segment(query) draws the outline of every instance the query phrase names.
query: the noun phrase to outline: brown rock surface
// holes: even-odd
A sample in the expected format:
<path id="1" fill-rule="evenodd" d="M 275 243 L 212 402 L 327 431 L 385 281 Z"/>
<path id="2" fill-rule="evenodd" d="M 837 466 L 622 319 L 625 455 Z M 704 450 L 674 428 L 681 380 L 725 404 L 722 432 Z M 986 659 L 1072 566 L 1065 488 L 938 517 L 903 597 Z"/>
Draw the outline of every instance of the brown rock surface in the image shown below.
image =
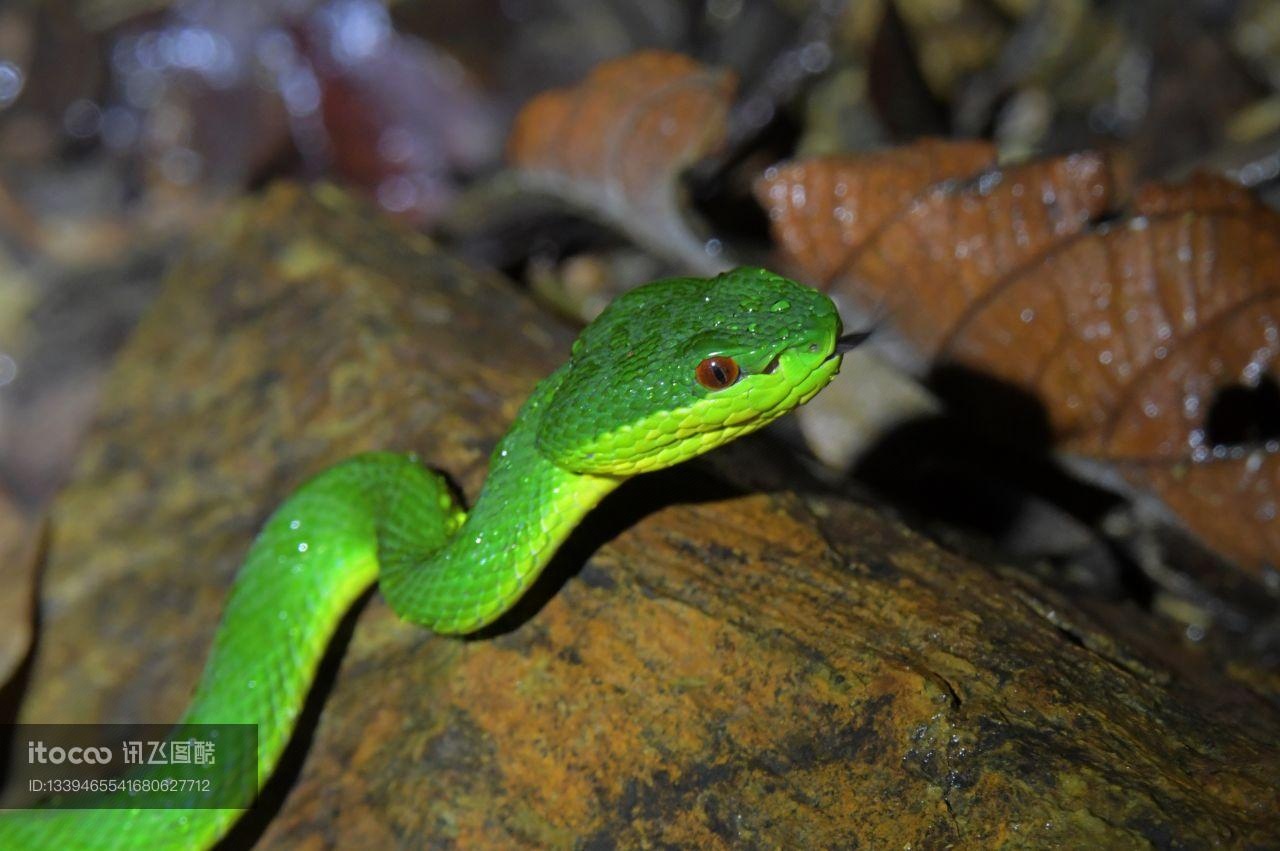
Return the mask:
<path id="1" fill-rule="evenodd" d="M 871 508 L 816 489 L 761 438 L 619 490 L 576 539 L 521 613 L 481 640 L 442 639 L 397 621 L 375 594 L 362 609 L 280 779 L 231 841 L 268 847 L 604 847 L 667 844 L 702 847 L 1261 847 L 1275 842 L 1280 782 L 1280 713 L 1269 699 L 1181 653 L 1125 649 L 1160 642 L 1142 612 L 1127 612 L 1127 636 L 1107 635 L 1090 617 L 1028 579 L 949 554 Z M 544 318 L 499 278 L 465 267 L 333 191 L 282 187 L 247 205 L 193 248 L 119 360 L 96 428 L 52 517 L 41 632 L 22 716 L 49 721 L 158 720 L 177 718 L 203 661 L 226 588 L 258 523 L 307 474 L 362 448 L 414 448 L 474 496 L 483 478 L 486 455 L 534 382 L 563 358 L 572 334 Z"/>

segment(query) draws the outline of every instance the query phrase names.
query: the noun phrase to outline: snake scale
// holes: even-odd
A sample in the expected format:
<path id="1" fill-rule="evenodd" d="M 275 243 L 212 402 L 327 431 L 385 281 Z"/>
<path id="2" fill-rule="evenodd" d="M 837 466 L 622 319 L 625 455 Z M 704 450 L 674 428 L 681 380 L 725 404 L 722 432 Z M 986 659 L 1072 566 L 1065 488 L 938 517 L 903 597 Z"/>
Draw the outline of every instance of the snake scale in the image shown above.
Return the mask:
<path id="1" fill-rule="evenodd" d="M 456 504 L 443 477 L 421 466 L 412 455 L 382 452 L 359 455 L 322 472 L 296 490 L 270 517 L 249 551 L 231 590 L 204 672 L 180 723 L 252 723 L 258 726 L 257 752 L 220 752 L 218 772 L 256 771 L 258 791 L 271 775 L 293 730 L 321 658 L 348 609 L 374 581 L 399 617 L 440 633 L 465 634 L 486 626 L 515 604 L 584 515 L 627 478 L 681 462 L 757 429 L 811 399 L 839 370 L 841 355 L 866 335 L 841 338 L 839 316 L 827 295 L 763 270 L 743 268 L 709 279 L 681 278 L 652 282 L 619 297 L 578 336 L 567 362 L 537 386 L 492 454 L 484 488 L 469 514 Z M 203 848 L 223 837 L 252 799 L 233 809 L 30 809 L 0 813 L 0 849 L 126 849 Z"/>

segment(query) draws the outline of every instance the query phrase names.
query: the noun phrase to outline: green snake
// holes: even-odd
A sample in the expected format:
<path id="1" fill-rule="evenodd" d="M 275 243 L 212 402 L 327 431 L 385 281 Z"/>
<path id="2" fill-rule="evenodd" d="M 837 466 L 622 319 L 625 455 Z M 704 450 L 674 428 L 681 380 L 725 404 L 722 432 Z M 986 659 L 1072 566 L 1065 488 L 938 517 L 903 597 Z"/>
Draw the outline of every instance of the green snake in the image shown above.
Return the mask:
<path id="1" fill-rule="evenodd" d="M 492 453 L 487 481 L 471 512 L 463 513 L 442 476 L 423 468 L 412 455 L 383 452 L 362 454 L 323 471 L 297 489 L 266 521 L 233 585 L 205 668 L 182 723 L 250 723 L 258 725 L 257 753 L 221 753 L 218 771 L 256 770 L 258 791 L 271 775 L 288 741 L 322 656 L 345 613 L 374 581 L 399 617 L 443 634 L 464 634 L 487 626 L 514 604 L 585 514 L 629 477 L 681 462 L 751 432 L 808 401 L 837 374 L 843 354 L 866 335 L 841 338 L 838 313 L 827 295 L 761 269 L 739 269 L 712 279 L 681 278 L 656 281 L 621 295 L 581 332 L 566 363 L 538 385 Z M 183 808 L 62 810 L 47 808 L 0 813 L 0 848 L 206 848 L 225 834 L 244 810 Z"/>

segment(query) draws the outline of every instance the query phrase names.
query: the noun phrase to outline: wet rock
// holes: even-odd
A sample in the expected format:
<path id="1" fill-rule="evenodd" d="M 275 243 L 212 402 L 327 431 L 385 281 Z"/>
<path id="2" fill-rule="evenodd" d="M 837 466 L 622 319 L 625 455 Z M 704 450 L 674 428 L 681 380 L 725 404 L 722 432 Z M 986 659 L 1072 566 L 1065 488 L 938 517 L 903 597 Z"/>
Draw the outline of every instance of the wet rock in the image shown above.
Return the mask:
<path id="1" fill-rule="evenodd" d="M 1132 638 L 1150 634 L 1145 614 L 1130 611 L 1127 632 L 1116 632 L 1028 577 L 944 552 L 873 507 L 827 492 L 798 472 L 768 440 L 753 437 L 695 464 L 628 483 L 587 522 L 527 601 L 490 633 L 474 640 L 443 639 L 398 621 L 375 593 L 353 619 L 281 774 L 230 841 L 267 847 L 637 846 L 762 847 L 1246 847 L 1274 843 L 1280 770 L 1280 716 L 1274 698 L 1175 651 L 1150 652 Z M 464 266 L 334 191 L 276 187 L 194 244 L 116 365 L 97 425 L 52 516 L 42 628 L 22 717 L 63 721 L 176 719 L 200 670 L 223 598 L 253 532 L 271 508 L 306 475 L 358 449 L 414 449 L 475 496 L 488 453 L 533 383 L 563 359 L 571 337 L 497 276 Z"/>

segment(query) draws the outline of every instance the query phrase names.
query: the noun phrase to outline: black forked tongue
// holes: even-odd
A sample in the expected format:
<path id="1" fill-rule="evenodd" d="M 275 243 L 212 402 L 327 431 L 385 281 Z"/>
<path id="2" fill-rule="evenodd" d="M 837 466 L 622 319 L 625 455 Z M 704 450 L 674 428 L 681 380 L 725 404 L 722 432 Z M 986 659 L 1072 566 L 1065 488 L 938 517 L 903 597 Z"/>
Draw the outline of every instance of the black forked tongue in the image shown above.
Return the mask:
<path id="1" fill-rule="evenodd" d="M 842 355 L 855 349 L 873 335 L 874 331 L 874 327 L 863 330 L 849 333 L 842 336 L 837 339 L 834 353 L 837 355 Z"/>

